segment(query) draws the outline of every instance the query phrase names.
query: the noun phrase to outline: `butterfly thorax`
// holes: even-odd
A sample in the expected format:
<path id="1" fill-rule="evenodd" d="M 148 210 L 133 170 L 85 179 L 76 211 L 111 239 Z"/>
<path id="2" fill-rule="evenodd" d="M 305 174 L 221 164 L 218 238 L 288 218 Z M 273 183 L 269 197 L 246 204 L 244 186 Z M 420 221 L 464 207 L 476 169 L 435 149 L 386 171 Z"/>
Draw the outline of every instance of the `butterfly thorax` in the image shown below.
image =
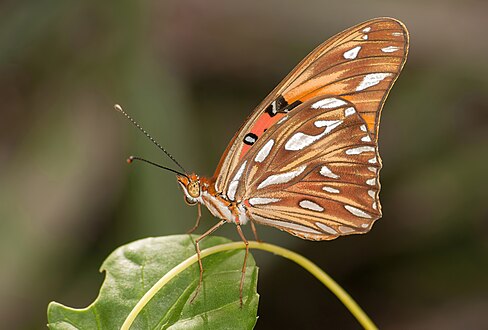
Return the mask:
<path id="1" fill-rule="evenodd" d="M 190 205 L 194 205 L 198 203 L 202 204 L 207 207 L 211 214 L 218 218 L 235 223 L 244 224 L 248 222 L 247 210 L 243 203 L 228 200 L 225 195 L 215 189 L 215 179 L 211 179 L 204 177 L 200 177 L 193 173 L 187 176 L 177 176 L 177 179 L 184 193 L 185 202 Z"/>

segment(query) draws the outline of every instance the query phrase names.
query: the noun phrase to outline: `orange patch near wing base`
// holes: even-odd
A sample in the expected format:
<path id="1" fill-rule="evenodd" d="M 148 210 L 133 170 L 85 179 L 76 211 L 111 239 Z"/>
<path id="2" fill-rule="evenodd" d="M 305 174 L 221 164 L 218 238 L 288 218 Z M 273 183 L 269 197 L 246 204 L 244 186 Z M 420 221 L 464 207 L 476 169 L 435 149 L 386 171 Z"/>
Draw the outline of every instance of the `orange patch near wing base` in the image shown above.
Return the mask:
<path id="1" fill-rule="evenodd" d="M 283 113 L 279 113 L 272 117 L 267 113 L 263 113 L 258 119 L 255 124 L 251 129 L 249 133 L 255 134 L 259 139 L 264 133 L 267 129 L 273 125 L 286 115 Z M 252 146 L 250 145 L 244 144 L 240 154 L 239 159 L 242 159 Z"/>

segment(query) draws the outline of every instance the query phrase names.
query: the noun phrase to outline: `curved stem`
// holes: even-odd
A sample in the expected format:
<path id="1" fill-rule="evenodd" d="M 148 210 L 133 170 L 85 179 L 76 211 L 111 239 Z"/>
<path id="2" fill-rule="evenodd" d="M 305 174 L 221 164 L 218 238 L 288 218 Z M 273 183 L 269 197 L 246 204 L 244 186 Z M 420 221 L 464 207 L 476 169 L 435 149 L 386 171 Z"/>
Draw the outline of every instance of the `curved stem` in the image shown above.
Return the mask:
<path id="1" fill-rule="evenodd" d="M 267 251 L 293 261 L 304 268 L 313 275 L 331 291 L 335 294 L 338 298 L 354 316 L 365 329 L 378 329 L 375 325 L 356 302 L 352 299 L 350 295 L 343 289 L 327 274 L 316 265 L 308 259 L 294 252 L 272 244 L 249 241 L 249 248 Z M 120 330 L 128 330 L 137 316 L 158 291 L 172 279 L 180 273 L 198 261 L 196 253 L 176 266 L 162 277 L 159 281 L 155 283 L 137 303 L 127 317 Z M 201 258 L 217 253 L 229 250 L 244 249 L 246 245 L 242 242 L 235 242 L 215 246 L 201 251 Z"/>

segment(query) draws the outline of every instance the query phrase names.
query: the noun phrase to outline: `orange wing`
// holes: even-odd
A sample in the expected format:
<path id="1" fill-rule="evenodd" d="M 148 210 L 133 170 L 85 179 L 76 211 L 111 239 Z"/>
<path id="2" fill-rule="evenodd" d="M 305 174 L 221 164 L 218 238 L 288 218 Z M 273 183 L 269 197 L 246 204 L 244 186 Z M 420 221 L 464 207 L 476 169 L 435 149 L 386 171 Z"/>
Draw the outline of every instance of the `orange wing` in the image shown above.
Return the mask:
<path id="1" fill-rule="evenodd" d="M 318 96 L 337 96 L 351 103 L 365 122 L 372 140 L 376 143 L 381 110 L 384 102 L 394 82 L 397 78 L 406 60 L 408 49 L 408 33 L 403 23 L 391 18 L 378 18 L 357 25 L 342 32 L 323 43 L 308 55 L 264 100 L 252 113 L 233 138 L 222 157 L 214 175 L 217 191 L 225 191 L 241 165 L 244 157 L 258 140 L 266 136 L 266 131 L 282 119 L 285 115 L 301 109 L 298 105 Z"/>

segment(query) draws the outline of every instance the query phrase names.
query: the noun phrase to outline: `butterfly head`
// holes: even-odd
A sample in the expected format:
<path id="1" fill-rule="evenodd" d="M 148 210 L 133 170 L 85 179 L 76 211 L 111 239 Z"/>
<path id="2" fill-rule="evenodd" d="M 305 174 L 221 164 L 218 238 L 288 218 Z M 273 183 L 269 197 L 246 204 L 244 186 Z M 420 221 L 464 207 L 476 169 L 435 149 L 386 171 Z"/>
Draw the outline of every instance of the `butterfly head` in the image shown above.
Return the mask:
<path id="1" fill-rule="evenodd" d="M 201 189 L 201 184 L 199 176 L 195 174 L 191 174 L 187 176 L 178 175 L 177 178 L 178 182 L 182 188 L 185 196 L 185 202 L 190 205 L 195 205 L 200 197 L 202 192 Z"/>

